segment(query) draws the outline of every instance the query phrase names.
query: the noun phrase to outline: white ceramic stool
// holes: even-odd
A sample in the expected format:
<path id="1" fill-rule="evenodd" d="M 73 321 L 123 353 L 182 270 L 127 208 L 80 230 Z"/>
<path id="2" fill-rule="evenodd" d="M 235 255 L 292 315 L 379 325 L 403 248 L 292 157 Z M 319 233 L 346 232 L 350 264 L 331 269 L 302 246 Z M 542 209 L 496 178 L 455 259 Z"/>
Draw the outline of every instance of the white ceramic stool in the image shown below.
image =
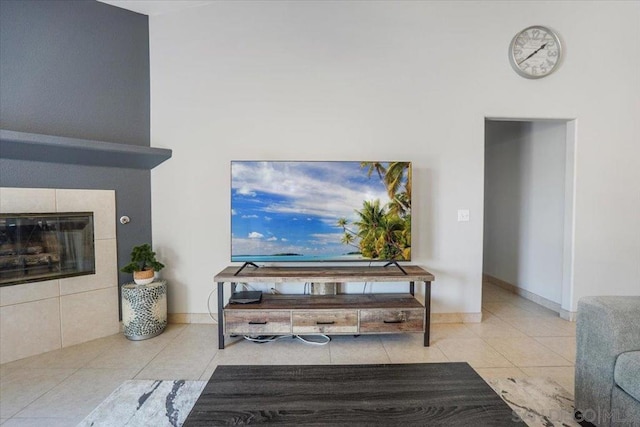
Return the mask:
<path id="1" fill-rule="evenodd" d="M 121 290 L 122 300 L 122 319 L 124 331 L 124 335 L 131 340 L 142 340 L 154 337 L 163 332 L 167 324 L 167 303 L 166 280 L 159 280 L 145 285 L 138 285 L 134 283 L 130 283 L 123 285 Z"/>

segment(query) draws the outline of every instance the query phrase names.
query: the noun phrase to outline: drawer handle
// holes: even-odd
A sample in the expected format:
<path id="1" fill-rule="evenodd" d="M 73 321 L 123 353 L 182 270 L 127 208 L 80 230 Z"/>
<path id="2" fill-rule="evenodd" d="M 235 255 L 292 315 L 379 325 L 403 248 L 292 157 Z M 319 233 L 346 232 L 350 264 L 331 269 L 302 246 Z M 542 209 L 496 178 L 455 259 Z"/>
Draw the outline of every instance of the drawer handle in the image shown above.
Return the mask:
<path id="1" fill-rule="evenodd" d="M 267 321 L 249 321 L 248 324 L 253 325 L 266 325 L 267 323 Z"/>
<path id="2" fill-rule="evenodd" d="M 397 320 L 383 320 L 383 323 L 388 324 L 396 324 L 405 322 L 405 320 L 401 319 Z"/>
<path id="3" fill-rule="evenodd" d="M 335 324 L 335 321 L 317 321 L 316 324 L 319 325 L 330 325 Z"/>

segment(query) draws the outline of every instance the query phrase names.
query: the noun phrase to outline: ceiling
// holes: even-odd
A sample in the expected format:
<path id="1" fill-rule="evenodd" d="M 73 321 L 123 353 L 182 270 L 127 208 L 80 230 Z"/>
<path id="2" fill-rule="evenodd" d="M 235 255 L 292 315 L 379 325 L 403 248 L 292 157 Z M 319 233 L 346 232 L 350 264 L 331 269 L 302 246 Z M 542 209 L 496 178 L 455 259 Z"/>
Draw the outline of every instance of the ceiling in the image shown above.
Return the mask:
<path id="1" fill-rule="evenodd" d="M 129 10 L 149 16 L 158 15 L 174 12 L 190 8 L 202 6 L 213 2 L 213 0 L 98 0 L 98 1 Z"/>

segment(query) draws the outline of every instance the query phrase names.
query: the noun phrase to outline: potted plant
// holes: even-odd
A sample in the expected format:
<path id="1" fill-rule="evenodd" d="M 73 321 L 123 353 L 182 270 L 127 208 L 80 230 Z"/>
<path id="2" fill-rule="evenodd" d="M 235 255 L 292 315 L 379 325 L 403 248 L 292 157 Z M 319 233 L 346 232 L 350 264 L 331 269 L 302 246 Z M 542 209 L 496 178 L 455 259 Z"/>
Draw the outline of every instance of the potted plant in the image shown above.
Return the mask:
<path id="1" fill-rule="evenodd" d="M 119 270 L 123 273 L 133 273 L 134 282 L 139 285 L 144 285 L 153 282 L 155 273 L 165 267 L 163 264 L 156 260 L 155 254 L 149 244 L 143 244 L 138 246 L 134 246 L 131 253 L 131 262 Z"/>

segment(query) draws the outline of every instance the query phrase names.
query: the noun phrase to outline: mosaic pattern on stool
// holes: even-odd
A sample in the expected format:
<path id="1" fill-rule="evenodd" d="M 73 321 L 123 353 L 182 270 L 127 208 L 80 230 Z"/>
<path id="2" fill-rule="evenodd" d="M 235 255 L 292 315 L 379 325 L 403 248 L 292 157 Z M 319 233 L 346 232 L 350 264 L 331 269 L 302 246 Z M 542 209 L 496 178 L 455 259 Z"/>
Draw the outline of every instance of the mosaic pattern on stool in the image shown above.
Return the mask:
<path id="1" fill-rule="evenodd" d="M 138 285 L 128 284 L 122 287 L 122 310 L 124 333 L 130 339 L 141 339 L 150 338 L 157 335 L 163 331 L 167 324 L 167 312 L 166 281 L 158 281 L 147 285 Z"/>

